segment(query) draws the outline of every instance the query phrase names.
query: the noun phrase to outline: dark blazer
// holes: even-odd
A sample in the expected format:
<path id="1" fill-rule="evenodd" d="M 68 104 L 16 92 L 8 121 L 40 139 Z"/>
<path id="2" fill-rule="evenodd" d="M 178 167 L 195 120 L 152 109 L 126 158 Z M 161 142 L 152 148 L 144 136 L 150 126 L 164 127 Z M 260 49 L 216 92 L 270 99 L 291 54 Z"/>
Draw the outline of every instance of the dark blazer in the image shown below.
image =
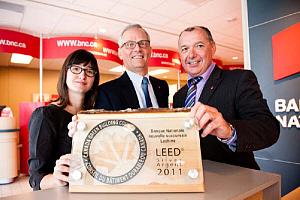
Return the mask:
<path id="1" fill-rule="evenodd" d="M 260 169 L 254 158 L 253 151 L 259 150 L 270 146 L 278 140 L 279 136 L 279 123 L 269 110 L 266 100 L 264 100 L 255 75 L 252 71 L 246 70 L 223 70 L 216 66 L 206 83 L 199 99 L 201 103 L 214 107 L 220 112 L 222 113 L 223 117 L 227 122 L 231 123 L 236 130 L 237 134 L 237 145 L 236 152 L 231 151 L 226 144 L 219 141 L 215 136 L 209 135 L 205 138 L 201 138 L 201 146 L 202 158 L 216 161 L 255 169 Z M 184 103 L 188 89 L 187 84 L 174 95 L 173 100 L 174 108 L 184 107 Z"/>
<path id="2" fill-rule="evenodd" d="M 97 91 L 98 92 L 96 100 L 95 108 L 99 109 L 114 110 L 123 110 L 129 108 L 135 109 L 140 108 L 137 95 L 134 88 L 133 84 L 130 79 L 126 72 L 118 78 L 108 82 L 102 84 L 98 86 Z M 159 107 L 164 108 L 168 108 L 168 102 L 169 90 L 167 82 L 150 76 L 149 79 L 153 88 L 154 93 L 156 97 Z"/>

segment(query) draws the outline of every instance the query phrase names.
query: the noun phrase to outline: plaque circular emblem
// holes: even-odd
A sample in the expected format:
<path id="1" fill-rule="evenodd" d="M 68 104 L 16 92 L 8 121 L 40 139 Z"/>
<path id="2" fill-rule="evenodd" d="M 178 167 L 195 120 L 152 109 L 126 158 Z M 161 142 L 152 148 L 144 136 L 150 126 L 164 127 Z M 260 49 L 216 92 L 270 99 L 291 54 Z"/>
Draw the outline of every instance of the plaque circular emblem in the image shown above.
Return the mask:
<path id="1" fill-rule="evenodd" d="M 142 168 L 145 162 L 147 155 L 147 147 L 145 138 L 139 128 L 130 122 L 125 120 L 114 119 L 104 121 L 95 126 L 88 134 L 85 139 L 82 152 L 82 158 L 86 169 L 92 177 L 100 182 L 107 184 L 120 184 L 126 182 L 136 176 Z"/>

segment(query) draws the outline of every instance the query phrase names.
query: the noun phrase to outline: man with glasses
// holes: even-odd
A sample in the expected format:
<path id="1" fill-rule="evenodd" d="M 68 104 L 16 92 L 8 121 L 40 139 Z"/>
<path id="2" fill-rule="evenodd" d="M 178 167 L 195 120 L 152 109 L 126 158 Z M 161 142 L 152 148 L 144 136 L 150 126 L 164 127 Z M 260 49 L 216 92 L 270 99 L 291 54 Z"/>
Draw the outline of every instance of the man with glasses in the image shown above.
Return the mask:
<path id="1" fill-rule="evenodd" d="M 123 64 L 126 71 L 118 78 L 100 85 L 98 88 L 98 93 L 96 101 L 95 108 L 99 108 L 109 110 L 123 110 L 129 108 L 135 109 L 139 108 L 156 107 L 168 107 L 168 101 L 169 89 L 166 81 L 160 80 L 148 75 L 148 61 L 151 55 L 150 36 L 139 24 L 134 24 L 126 27 L 122 32 L 118 42 L 119 46 L 118 53 L 119 57 L 123 60 Z"/>

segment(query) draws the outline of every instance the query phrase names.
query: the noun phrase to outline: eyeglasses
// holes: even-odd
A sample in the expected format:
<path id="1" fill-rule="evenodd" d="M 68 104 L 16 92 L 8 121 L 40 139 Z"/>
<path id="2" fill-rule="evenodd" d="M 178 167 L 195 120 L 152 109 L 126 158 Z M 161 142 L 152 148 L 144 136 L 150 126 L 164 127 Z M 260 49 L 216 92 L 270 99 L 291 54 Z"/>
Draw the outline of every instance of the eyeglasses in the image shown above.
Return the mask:
<path id="1" fill-rule="evenodd" d="M 138 44 L 140 48 L 148 48 L 150 45 L 150 41 L 148 40 L 141 40 L 137 42 L 135 41 L 128 41 L 124 43 L 121 47 L 121 48 L 125 46 L 126 49 L 133 49 L 137 46 L 135 45 Z"/>
<path id="2" fill-rule="evenodd" d="M 89 77 L 94 77 L 97 73 L 96 71 L 90 68 L 84 68 L 79 65 L 72 65 L 68 67 L 73 74 L 80 74 L 83 70 L 85 74 L 85 75 Z"/>

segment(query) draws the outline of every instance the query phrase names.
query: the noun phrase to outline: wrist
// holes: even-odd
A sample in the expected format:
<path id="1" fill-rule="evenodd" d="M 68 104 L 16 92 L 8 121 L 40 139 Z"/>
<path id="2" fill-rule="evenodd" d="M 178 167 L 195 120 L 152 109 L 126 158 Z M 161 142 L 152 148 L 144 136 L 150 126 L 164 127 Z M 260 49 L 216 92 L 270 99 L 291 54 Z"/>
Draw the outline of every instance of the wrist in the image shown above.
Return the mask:
<path id="1" fill-rule="evenodd" d="M 235 129 L 232 124 L 228 123 L 229 129 L 229 137 L 225 138 L 219 138 L 218 136 L 218 138 L 221 142 L 226 143 L 232 139 L 234 137 Z"/>

